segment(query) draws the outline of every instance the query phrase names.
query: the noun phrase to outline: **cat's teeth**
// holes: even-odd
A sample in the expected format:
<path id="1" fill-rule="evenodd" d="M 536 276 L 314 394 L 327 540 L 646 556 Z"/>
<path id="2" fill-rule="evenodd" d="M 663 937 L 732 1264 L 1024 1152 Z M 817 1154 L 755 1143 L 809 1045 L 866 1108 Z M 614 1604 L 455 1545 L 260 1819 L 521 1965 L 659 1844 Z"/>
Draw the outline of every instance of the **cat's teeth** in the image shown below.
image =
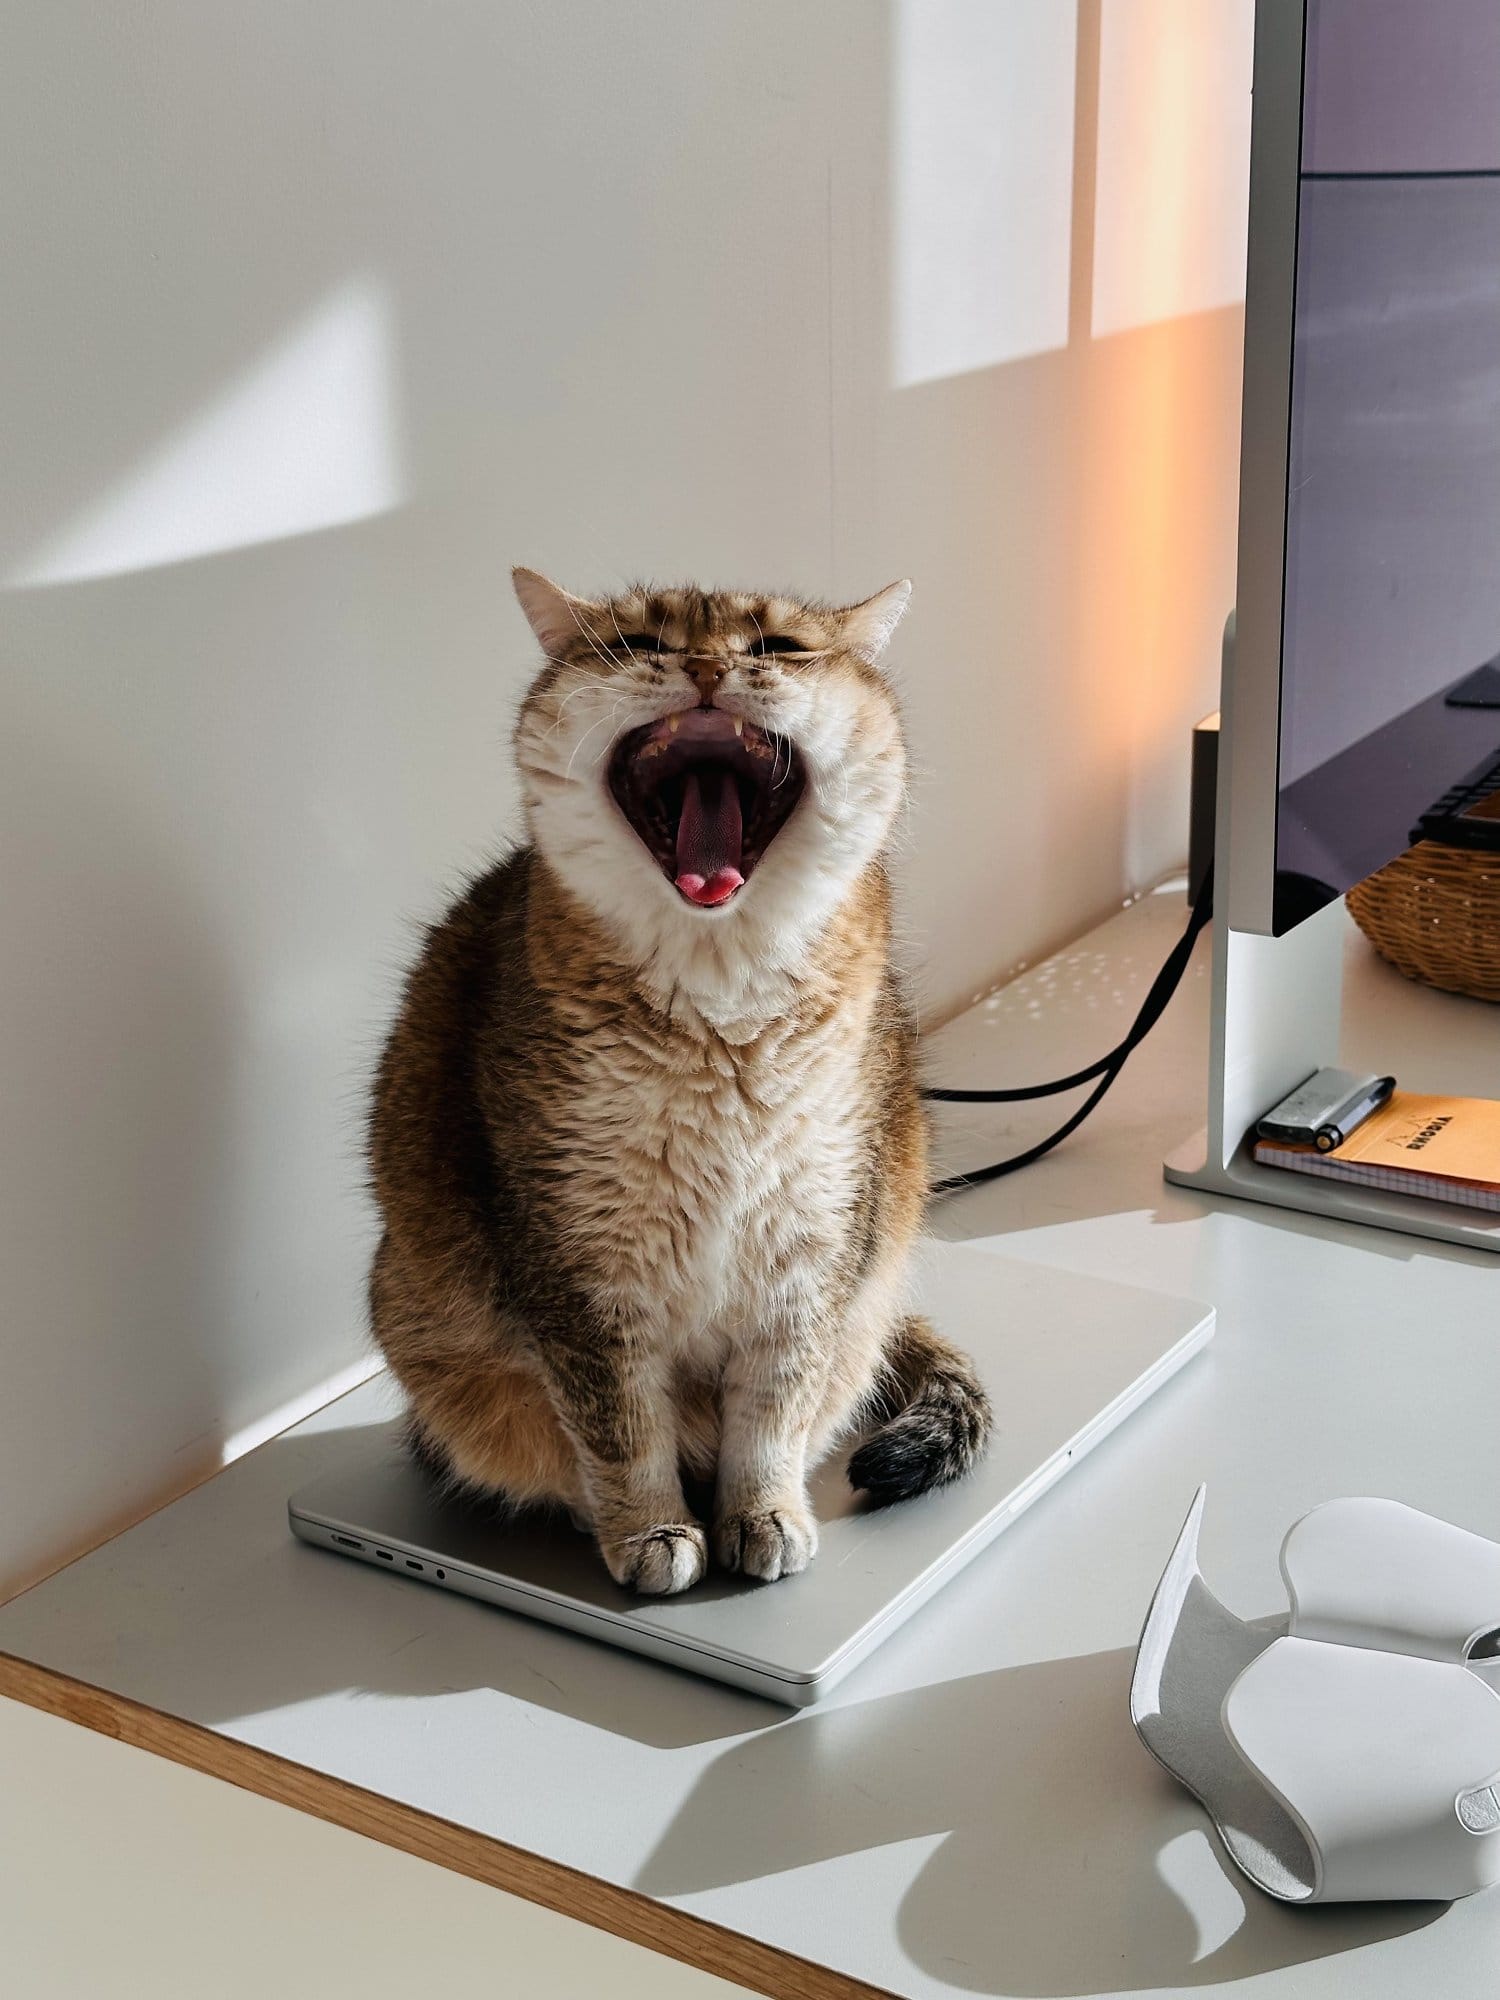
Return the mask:
<path id="1" fill-rule="evenodd" d="M 733 730 L 736 737 L 742 737 L 744 729 L 744 722 L 742 717 L 735 717 L 733 721 Z"/>
<path id="2" fill-rule="evenodd" d="M 676 734 L 680 726 L 680 717 L 676 714 L 668 715 L 667 722 L 668 728 L 671 733 Z"/>

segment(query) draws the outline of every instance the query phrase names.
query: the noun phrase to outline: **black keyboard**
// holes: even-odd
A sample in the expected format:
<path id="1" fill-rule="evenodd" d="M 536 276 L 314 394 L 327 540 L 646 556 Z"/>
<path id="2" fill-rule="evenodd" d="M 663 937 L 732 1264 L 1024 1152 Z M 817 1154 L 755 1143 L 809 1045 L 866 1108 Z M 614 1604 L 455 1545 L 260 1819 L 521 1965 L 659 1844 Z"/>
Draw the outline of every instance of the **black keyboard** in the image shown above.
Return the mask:
<path id="1" fill-rule="evenodd" d="M 1458 847 L 1500 852 L 1500 751 L 1496 752 L 1424 813 L 1410 836 L 1413 842 L 1426 839 Z"/>

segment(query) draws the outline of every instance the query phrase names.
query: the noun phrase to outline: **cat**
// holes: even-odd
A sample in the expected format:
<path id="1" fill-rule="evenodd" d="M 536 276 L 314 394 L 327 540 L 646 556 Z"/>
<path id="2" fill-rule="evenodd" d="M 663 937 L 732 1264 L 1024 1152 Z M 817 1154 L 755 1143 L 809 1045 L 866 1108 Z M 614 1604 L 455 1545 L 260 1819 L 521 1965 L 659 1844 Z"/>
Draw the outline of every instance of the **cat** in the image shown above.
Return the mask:
<path id="1" fill-rule="evenodd" d="M 718 1564 L 768 1582 L 803 1570 L 817 1549 L 805 1480 L 811 1464 L 861 1425 L 877 1425 L 849 1462 L 850 1481 L 877 1501 L 900 1499 L 964 1474 L 987 1444 L 991 1411 L 970 1363 L 904 1304 L 909 1253 L 924 1210 L 928 1153 L 912 1019 L 891 961 L 891 895 L 884 855 L 905 788 L 905 750 L 895 700 L 877 664 L 910 594 L 905 581 L 840 610 L 784 596 L 639 588 L 591 601 L 518 568 L 513 584 L 545 657 L 514 730 L 529 840 L 473 884 L 426 937 L 377 1074 L 370 1134 L 372 1182 L 385 1227 L 369 1282 L 373 1330 L 407 1396 L 417 1452 L 456 1486 L 517 1504 L 556 1503 L 592 1534 L 614 1579 L 647 1594 L 681 1592 Z M 713 1484 L 711 1529 L 689 1507 L 683 1478 Z"/>

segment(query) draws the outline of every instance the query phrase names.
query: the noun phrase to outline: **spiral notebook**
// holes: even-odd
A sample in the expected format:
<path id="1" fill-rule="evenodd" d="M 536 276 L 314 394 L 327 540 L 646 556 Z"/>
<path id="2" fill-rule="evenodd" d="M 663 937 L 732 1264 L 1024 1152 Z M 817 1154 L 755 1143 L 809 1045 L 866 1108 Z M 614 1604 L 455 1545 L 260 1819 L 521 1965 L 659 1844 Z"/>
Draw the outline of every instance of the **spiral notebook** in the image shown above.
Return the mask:
<path id="1" fill-rule="evenodd" d="M 1258 1140 L 1253 1151 L 1258 1163 L 1323 1178 L 1500 1213 L 1500 1100 L 1421 1095 L 1398 1090 L 1335 1150 L 1321 1154 L 1315 1147 L 1276 1140 Z"/>

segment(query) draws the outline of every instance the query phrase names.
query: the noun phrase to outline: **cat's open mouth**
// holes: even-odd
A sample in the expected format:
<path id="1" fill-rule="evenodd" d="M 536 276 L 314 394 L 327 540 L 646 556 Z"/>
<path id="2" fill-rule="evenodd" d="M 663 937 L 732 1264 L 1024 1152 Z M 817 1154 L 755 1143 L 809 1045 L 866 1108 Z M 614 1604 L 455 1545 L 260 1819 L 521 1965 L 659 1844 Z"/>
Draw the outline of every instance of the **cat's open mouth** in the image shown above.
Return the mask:
<path id="1" fill-rule="evenodd" d="M 608 767 L 611 791 L 634 831 L 682 896 L 702 908 L 726 904 L 744 884 L 790 816 L 805 786 L 804 767 L 793 745 L 717 708 L 697 708 L 672 714 L 620 738 Z"/>

